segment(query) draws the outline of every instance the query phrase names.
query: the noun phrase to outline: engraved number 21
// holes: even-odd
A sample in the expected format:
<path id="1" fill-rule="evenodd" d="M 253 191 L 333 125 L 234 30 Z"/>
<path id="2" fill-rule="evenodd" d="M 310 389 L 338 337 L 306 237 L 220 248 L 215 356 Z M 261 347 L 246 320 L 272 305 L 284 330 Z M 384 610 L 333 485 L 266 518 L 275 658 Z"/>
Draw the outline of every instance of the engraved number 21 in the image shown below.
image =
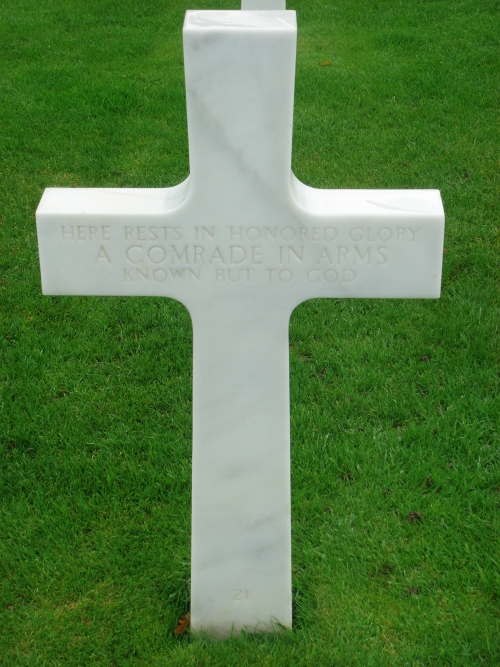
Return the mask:
<path id="1" fill-rule="evenodd" d="M 234 592 L 233 599 L 237 601 L 247 600 L 248 598 L 248 591 L 244 589 L 236 589 Z"/>

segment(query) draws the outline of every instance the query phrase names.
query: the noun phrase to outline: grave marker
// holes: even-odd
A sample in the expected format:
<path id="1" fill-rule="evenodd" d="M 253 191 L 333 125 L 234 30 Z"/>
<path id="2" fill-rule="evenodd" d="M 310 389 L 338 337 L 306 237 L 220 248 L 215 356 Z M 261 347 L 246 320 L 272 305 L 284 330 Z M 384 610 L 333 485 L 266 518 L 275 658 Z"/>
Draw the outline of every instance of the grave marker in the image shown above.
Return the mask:
<path id="1" fill-rule="evenodd" d="M 296 37 L 295 11 L 187 11 L 184 27 L 184 50 L 191 177 L 176 187 L 160 189 L 46 189 L 38 208 L 37 219 L 43 294 L 165 296 L 180 300 L 190 311 L 194 330 L 192 542 L 191 614 L 193 627 L 222 637 L 240 629 L 271 630 L 280 625 L 291 628 L 291 558 L 288 323 L 291 312 L 302 301 L 315 297 L 437 298 L 440 293 L 444 217 L 440 194 L 435 190 L 319 190 L 307 187 L 291 175 L 291 156 Z"/>

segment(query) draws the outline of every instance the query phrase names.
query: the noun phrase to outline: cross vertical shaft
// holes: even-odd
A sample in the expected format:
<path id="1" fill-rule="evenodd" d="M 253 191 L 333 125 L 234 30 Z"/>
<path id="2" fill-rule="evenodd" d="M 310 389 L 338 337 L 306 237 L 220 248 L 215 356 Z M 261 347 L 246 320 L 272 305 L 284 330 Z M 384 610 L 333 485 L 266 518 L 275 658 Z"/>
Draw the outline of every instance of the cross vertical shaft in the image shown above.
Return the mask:
<path id="1" fill-rule="evenodd" d="M 241 204 L 250 194 L 258 194 L 260 200 L 263 190 L 288 197 L 290 183 L 296 44 L 296 30 L 295 13 L 290 11 L 267 13 L 249 12 L 188 12 L 183 30 L 189 142 L 190 176 L 193 195 L 197 200 L 205 198 L 218 209 L 223 201 L 225 208 L 230 200 L 238 202 L 241 216 Z"/>
<path id="2" fill-rule="evenodd" d="M 291 575 L 288 338 L 289 303 L 282 299 L 264 300 L 258 310 L 249 280 L 238 298 L 210 298 L 192 311 L 194 334 L 193 417 L 193 479 L 191 619 L 193 630 L 205 629 L 223 636 L 242 628 L 272 630 L 276 624 L 291 627 Z M 290 185 L 296 38 L 294 13 L 284 12 L 269 17 L 247 11 L 228 15 L 189 12 L 185 21 L 184 44 L 192 196 L 205 216 L 218 216 L 229 223 L 233 248 L 243 247 L 239 231 L 242 221 L 250 225 L 260 225 L 269 208 L 288 196 Z M 239 267 L 229 268 L 224 283 L 239 275 Z M 226 29 L 231 21 L 236 30 Z"/>
<path id="3" fill-rule="evenodd" d="M 288 334 L 289 312 L 278 304 L 266 304 L 258 312 L 243 298 L 236 309 L 222 301 L 207 303 L 206 308 L 197 310 L 194 319 L 192 544 L 191 619 L 195 631 L 203 628 L 222 637 L 244 627 L 271 631 L 276 624 L 291 626 L 290 449 L 289 435 Z"/>

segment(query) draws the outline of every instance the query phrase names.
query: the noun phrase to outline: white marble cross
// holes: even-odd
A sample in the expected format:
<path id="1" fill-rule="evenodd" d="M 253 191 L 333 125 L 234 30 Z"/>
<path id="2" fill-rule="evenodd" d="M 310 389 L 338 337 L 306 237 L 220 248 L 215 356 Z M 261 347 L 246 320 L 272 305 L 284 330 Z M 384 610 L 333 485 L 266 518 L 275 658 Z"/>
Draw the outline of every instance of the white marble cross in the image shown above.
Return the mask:
<path id="1" fill-rule="evenodd" d="M 194 331 L 191 620 L 193 629 L 224 637 L 243 628 L 266 631 L 291 626 L 291 555 L 288 326 L 291 312 L 302 301 L 315 297 L 436 298 L 440 294 L 444 217 L 438 190 L 315 190 L 298 181 L 291 172 L 292 126 L 296 44 L 295 11 L 187 11 L 184 27 L 184 49 L 191 176 L 177 187 L 159 189 L 46 189 L 38 208 L 37 219 L 43 294 L 161 296 L 177 299 L 190 310 Z"/>

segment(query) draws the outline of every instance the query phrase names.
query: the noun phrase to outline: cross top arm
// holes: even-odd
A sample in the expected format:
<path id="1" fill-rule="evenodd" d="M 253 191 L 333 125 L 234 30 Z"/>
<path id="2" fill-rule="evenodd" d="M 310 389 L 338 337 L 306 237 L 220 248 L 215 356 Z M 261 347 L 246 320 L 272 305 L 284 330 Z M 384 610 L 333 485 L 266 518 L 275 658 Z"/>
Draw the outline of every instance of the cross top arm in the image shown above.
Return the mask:
<path id="1" fill-rule="evenodd" d="M 43 291 L 47 294 L 99 294 L 169 296 L 189 305 L 199 299 L 238 294 L 250 297 L 272 295 L 293 306 L 306 299 L 317 297 L 439 297 L 445 215 L 438 190 L 317 190 L 300 183 L 291 172 L 291 160 L 296 39 L 295 12 L 199 11 L 187 13 L 184 28 L 184 50 L 191 177 L 176 187 L 159 189 L 46 189 L 37 213 Z"/>

